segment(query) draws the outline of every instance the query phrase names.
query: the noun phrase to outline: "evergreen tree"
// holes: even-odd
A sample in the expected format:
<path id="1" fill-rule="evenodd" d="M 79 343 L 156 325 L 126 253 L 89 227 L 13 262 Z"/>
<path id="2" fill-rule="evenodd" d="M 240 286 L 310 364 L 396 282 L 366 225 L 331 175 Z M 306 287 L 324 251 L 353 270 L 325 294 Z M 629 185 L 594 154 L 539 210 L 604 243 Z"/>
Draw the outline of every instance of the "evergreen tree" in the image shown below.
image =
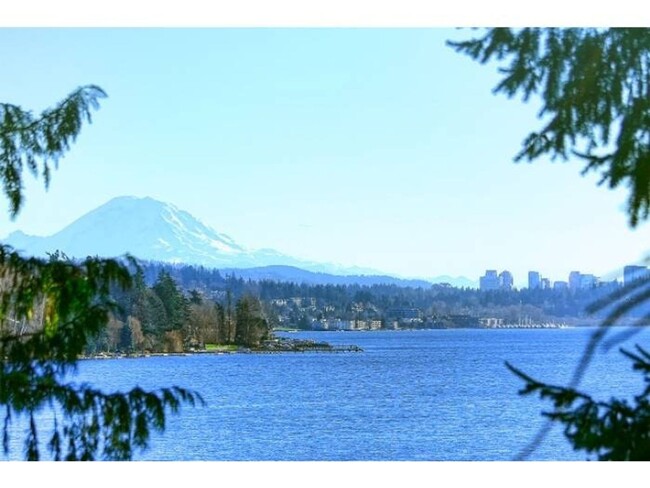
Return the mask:
<path id="1" fill-rule="evenodd" d="M 225 322 L 224 323 L 225 327 L 224 327 L 226 334 L 225 333 L 226 340 L 224 341 L 228 344 L 231 344 L 235 342 L 235 321 L 233 317 L 232 304 L 232 293 L 230 288 L 228 288 L 226 294 Z"/>
<path id="2" fill-rule="evenodd" d="M 123 323 L 122 327 L 120 331 L 119 350 L 125 353 L 129 353 L 133 351 L 133 340 L 131 328 L 129 323 Z"/>
<path id="3" fill-rule="evenodd" d="M 260 301 L 251 295 L 245 295 L 237 301 L 235 309 L 235 320 L 236 324 L 235 337 L 235 344 L 251 347 L 258 346 L 262 340 L 268 338 L 269 334 L 268 322 L 266 321 Z"/>
<path id="4" fill-rule="evenodd" d="M 164 270 L 160 272 L 158 279 L 152 288 L 162 303 L 166 313 L 167 322 L 163 325 L 163 330 L 168 331 L 180 330 L 184 325 L 188 317 L 188 303 L 174 280 L 168 272 Z"/>
<path id="5" fill-rule="evenodd" d="M 158 295 L 150 288 L 146 286 L 142 270 L 138 267 L 133 276 L 134 284 L 131 290 L 129 315 L 138 321 L 141 333 L 143 334 L 142 346 L 149 349 L 155 350 L 159 349 L 163 341 L 164 327 L 168 322 L 167 313 L 164 305 Z"/>
<path id="6" fill-rule="evenodd" d="M 521 29 L 491 28 L 481 37 L 461 42 L 448 42 L 456 50 L 484 63 L 493 59 L 510 62 L 499 69 L 504 76 L 494 90 L 510 97 L 520 94 L 524 100 L 538 94 L 543 104 L 539 116 L 546 121 L 539 130 L 530 133 L 523 141 L 523 146 L 515 159 L 532 161 L 544 155 L 564 159 L 573 156 L 586 162 L 582 173 L 600 172 L 601 182 L 614 189 L 622 184 L 629 188 L 628 213 L 632 227 L 648 217 L 650 210 L 650 66 L 650 29 L 644 28 L 527 28 Z"/>
<path id="7" fill-rule="evenodd" d="M 516 159 L 532 161 L 544 155 L 566 159 L 572 156 L 585 162 L 583 173 L 600 172 L 601 182 L 613 189 L 624 183 L 629 189 L 628 210 L 630 226 L 635 227 L 650 216 L 650 29 L 540 28 L 510 29 L 490 29 L 481 37 L 461 42 L 449 42 L 453 48 L 483 63 L 493 60 L 508 62 L 499 69 L 504 76 L 494 90 L 510 96 L 521 94 L 524 100 L 538 95 L 542 103 L 540 115 L 545 121 L 542 127 L 527 136 Z M 614 398 L 608 402 L 598 401 L 576 388 L 596 348 L 610 331 L 610 327 L 626 314 L 641 309 L 650 299 L 650 280 L 642 279 L 594 303 L 588 310 L 593 313 L 605 311 L 607 316 L 589 343 L 568 386 L 563 387 L 545 384 L 508 365 L 526 384 L 521 394 L 536 393 L 553 401 L 554 410 L 545 414 L 553 421 L 564 425 L 566 435 L 576 449 L 595 454 L 599 459 L 620 460 L 650 460 L 650 388 L 645 388 L 631 403 Z M 635 369 L 644 373 L 646 386 L 650 380 L 650 355 L 638 347 L 638 354 L 623 351 L 633 362 Z M 524 458 L 531 454 L 550 429 L 547 425 L 519 457 Z M 609 347 L 632 335 L 624 332 L 607 341 Z M 642 325 L 650 316 L 646 315 L 634 325 Z"/>
<path id="8" fill-rule="evenodd" d="M 225 310 L 223 306 L 216 302 L 214 306 L 216 315 L 215 332 L 215 343 L 227 343 L 227 333 L 225 329 L 226 323 Z"/>
<path id="9" fill-rule="evenodd" d="M 68 381 L 69 373 L 75 370 L 78 359 L 93 338 L 105 329 L 110 314 L 117 312 L 117 304 L 109 294 L 112 287 L 125 289 L 131 286 L 132 278 L 126 266 L 115 260 L 90 258 L 75 263 L 58 254 L 46 259 L 24 257 L 7 246 L 0 245 L 0 405 L 4 413 L 2 450 L 8 455 L 10 447 L 10 427 L 14 417 L 25 417 L 28 422 L 24 443 L 24 456 L 31 461 L 41 459 L 43 446 L 54 460 L 130 459 L 135 449 L 147 448 L 151 429 L 163 431 L 168 411 L 176 412 L 182 403 L 192 404 L 201 398 L 196 393 L 175 387 L 149 392 L 137 387 L 125 393 L 106 393 L 86 384 L 79 385 Z M 91 111 L 106 94 L 97 86 L 86 86 L 76 90 L 56 106 L 36 116 L 18 106 L 5 103 L 0 104 L 0 179 L 9 202 L 9 215 L 15 219 L 23 205 L 23 171 L 26 167 L 35 177 L 42 173 L 46 188 L 50 179 L 50 165 L 57 163 L 78 135 L 84 121 L 90 122 Z M 50 409 L 51 416 L 36 417 L 41 412 Z"/>
<path id="10" fill-rule="evenodd" d="M 190 292 L 189 302 L 192 304 L 198 305 L 202 304 L 203 300 L 200 293 L 195 289 L 192 289 Z"/>

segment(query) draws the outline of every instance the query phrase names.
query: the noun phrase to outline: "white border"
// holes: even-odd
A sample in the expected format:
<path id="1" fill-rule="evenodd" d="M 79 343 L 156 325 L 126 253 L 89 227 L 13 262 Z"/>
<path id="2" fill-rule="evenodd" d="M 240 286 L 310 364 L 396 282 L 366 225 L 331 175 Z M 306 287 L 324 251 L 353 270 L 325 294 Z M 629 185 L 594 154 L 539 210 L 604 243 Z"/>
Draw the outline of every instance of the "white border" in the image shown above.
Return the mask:
<path id="1" fill-rule="evenodd" d="M 647 475 L 648 463 L 524 462 L 465 462 L 443 463 L 409 462 L 278 462 L 231 462 L 160 463 L 152 462 L 118 463 L 27 463 L 16 462 L 2 464 L 5 479 L 29 479 L 31 483 L 42 482 L 53 488 L 85 488 L 89 486 L 96 488 L 113 488 L 127 480 L 127 485 L 144 483 L 148 486 L 169 487 L 208 485 L 256 486 L 289 488 L 322 487 L 390 487 L 429 488 L 435 486 L 495 488 L 534 488 L 591 486 L 606 487 L 624 486 L 643 480 Z"/>
<path id="2" fill-rule="evenodd" d="M 520 0 L 456 0 L 452 1 L 418 0 L 247 0 L 217 1 L 195 0 L 172 1 L 114 0 L 106 3 L 90 0 L 22 0 L 4 3 L 1 10 L 0 27 L 74 27 L 78 26 L 97 27 L 292 27 L 304 26 L 325 27 L 339 26 L 356 27 L 444 27 L 467 26 L 623 26 L 647 27 L 650 23 L 648 16 L 640 15 L 639 7 L 642 3 L 630 0 L 609 1 L 593 0 L 589 2 L 560 0 L 547 0 L 543 2 L 528 2 Z"/>

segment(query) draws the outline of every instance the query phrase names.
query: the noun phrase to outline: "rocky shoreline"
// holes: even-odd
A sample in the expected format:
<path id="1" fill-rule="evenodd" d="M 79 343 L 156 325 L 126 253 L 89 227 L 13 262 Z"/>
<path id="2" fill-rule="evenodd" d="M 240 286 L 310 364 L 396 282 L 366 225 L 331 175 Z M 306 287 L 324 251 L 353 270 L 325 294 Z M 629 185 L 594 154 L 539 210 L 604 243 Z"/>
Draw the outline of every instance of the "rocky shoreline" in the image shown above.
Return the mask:
<path id="1" fill-rule="evenodd" d="M 311 340 L 284 338 L 277 338 L 265 341 L 257 347 L 245 347 L 241 346 L 227 349 L 222 349 L 218 348 L 213 350 L 202 349 L 198 349 L 180 352 L 143 352 L 134 353 L 112 352 L 103 352 L 91 355 L 85 356 L 79 359 L 106 359 L 129 358 L 138 358 L 162 356 L 187 356 L 201 354 L 210 354 L 215 355 L 249 353 L 279 353 L 294 352 L 298 353 L 311 352 L 336 353 L 355 352 L 363 352 L 363 349 L 355 345 L 333 345 L 326 342 L 322 342 Z"/>
<path id="2" fill-rule="evenodd" d="M 265 352 L 269 353 L 276 352 L 362 352 L 363 349 L 355 345 L 333 345 L 326 342 L 321 342 L 310 340 L 283 338 L 277 338 L 272 340 L 266 341 L 258 348 L 252 348 L 249 352 Z"/>

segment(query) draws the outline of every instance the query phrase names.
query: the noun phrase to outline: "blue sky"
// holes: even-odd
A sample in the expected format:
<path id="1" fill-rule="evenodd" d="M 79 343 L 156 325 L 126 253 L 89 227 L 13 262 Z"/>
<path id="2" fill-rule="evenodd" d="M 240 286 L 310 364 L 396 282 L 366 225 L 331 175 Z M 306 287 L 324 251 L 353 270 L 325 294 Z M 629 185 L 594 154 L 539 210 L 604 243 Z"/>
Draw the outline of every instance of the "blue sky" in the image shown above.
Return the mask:
<path id="1" fill-rule="evenodd" d="M 109 95 L 53 176 L 47 193 L 41 182 L 27 177 L 26 205 L 16 220 L 0 219 L 0 238 L 17 229 L 36 235 L 49 235 L 111 198 L 122 195 L 150 196 L 174 204 L 250 248 L 268 247 L 306 259 L 369 267 L 408 277 L 428 277 L 445 274 L 476 279 L 487 269 L 510 270 L 521 285 L 531 268 L 554 280 L 565 280 L 572 269 L 604 276 L 644 257 L 650 235 L 648 223 L 631 231 L 624 212 L 626 193 L 596 186 L 597 176 L 580 177 L 581 161 L 512 163 L 525 134 L 539 126 L 535 104 L 491 94 L 497 80 L 496 65 L 480 65 L 444 45 L 447 39 L 471 37 L 470 29 L 197 29 L 0 29 L 1 99 L 40 112 L 82 84 L 99 84 Z"/>

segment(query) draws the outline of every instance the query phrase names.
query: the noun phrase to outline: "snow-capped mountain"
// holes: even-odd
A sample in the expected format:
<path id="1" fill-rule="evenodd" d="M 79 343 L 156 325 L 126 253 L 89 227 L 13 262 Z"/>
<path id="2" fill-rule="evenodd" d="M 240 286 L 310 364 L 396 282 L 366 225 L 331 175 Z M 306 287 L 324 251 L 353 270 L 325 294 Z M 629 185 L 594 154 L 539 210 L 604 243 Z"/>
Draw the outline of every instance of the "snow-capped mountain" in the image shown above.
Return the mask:
<path id="1" fill-rule="evenodd" d="M 313 271 L 343 274 L 368 274 L 376 271 L 303 261 L 283 254 L 272 249 L 250 250 L 238 244 L 230 237 L 218 232 L 172 204 L 161 202 L 148 197 L 142 198 L 126 196 L 115 198 L 81 217 L 54 235 L 46 237 L 29 236 L 20 231 L 13 232 L 2 242 L 31 255 L 44 256 L 49 252 L 60 250 L 70 257 L 81 258 L 91 255 L 106 257 L 116 257 L 129 253 L 137 258 L 155 261 L 201 265 L 216 268 L 247 268 L 274 265 L 294 266 Z"/>
<path id="2" fill-rule="evenodd" d="M 423 286 L 427 283 L 448 282 L 455 286 L 473 286 L 472 282 L 465 277 L 451 278 L 446 276 L 426 280 L 407 280 L 391 277 L 376 270 L 300 260 L 271 249 L 251 250 L 237 243 L 230 237 L 204 224 L 188 213 L 171 204 L 158 201 L 148 197 L 142 198 L 125 196 L 115 198 L 84 215 L 57 233 L 46 237 L 31 236 L 17 230 L 1 241 L 28 255 L 43 256 L 58 250 L 73 258 L 83 258 L 87 256 L 118 257 L 128 253 L 137 258 L 152 261 L 197 265 L 228 270 L 236 274 L 249 277 L 272 277 L 283 281 L 339 283 L 332 275 L 349 277 L 356 282 L 370 283 L 381 282 L 385 283 L 402 282 L 406 286 Z M 305 274 L 304 269 L 315 275 Z"/>

